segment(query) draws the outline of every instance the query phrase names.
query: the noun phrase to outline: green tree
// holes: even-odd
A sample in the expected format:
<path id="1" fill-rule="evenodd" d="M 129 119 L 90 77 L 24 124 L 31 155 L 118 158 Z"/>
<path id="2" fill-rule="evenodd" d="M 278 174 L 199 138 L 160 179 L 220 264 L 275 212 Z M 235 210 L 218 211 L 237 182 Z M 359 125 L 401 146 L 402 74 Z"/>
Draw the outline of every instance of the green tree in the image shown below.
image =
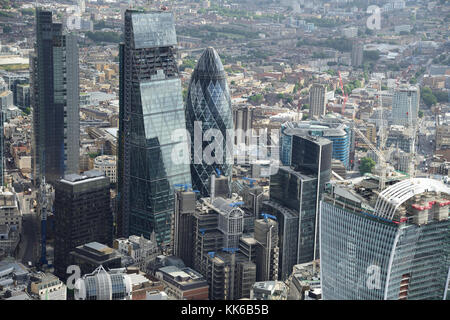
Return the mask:
<path id="1" fill-rule="evenodd" d="M 360 172 L 362 175 L 366 173 L 371 173 L 373 168 L 374 168 L 376 163 L 375 162 L 373 159 L 366 157 L 364 158 L 362 158 L 360 163 L 359 168 Z"/>
<path id="2" fill-rule="evenodd" d="M 421 118 L 422 118 L 424 114 L 422 110 L 419 110 L 418 113 L 418 117 Z"/>

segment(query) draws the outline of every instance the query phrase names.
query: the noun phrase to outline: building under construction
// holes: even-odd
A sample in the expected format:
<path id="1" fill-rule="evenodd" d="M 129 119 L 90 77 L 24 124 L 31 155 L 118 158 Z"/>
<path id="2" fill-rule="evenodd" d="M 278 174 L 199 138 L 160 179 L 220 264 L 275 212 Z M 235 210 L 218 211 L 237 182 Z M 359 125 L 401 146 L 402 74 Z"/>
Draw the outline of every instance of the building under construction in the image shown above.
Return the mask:
<path id="1" fill-rule="evenodd" d="M 321 202 L 320 223 L 320 264 L 323 299 L 352 300 L 434 300 L 447 299 L 450 274 L 450 258 L 448 254 L 450 247 L 450 221 L 449 217 L 450 199 L 450 188 L 440 181 L 431 179 L 421 178 L 405 179 L 380 190 L 375 185 L 372 189 L 361 177 L 360 180 L 335 182 L 329 185 L 328 191 Z"/>

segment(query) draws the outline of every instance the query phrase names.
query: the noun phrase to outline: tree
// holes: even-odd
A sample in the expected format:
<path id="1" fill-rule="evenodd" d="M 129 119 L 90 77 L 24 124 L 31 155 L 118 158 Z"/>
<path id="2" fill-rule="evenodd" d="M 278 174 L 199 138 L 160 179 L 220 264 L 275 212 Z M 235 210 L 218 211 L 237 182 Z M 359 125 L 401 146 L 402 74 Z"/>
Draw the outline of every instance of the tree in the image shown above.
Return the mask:
<path id="1" fill-rule="evenodd" d="M 421 89 L 421 97 L 424 103 L 429 107 L 430 107 L 438 102 L 436 97 L 432 92 L 430 88 L 426 87 L 425 87 Z"/>
<path id="2" fill-rule="evenodd" d="M 375 162 L 373 159 L 366 157 L 364 158 L 362 158 L 360 163 L 359 168 L 360 172 L 362 175 L 366 173 L 371 173 L 373 168 L 374 168 L 376 163 Z"/>
<path id="3" fill-rule="evenodd" d="M 422 118 L 424 114 L 422 110 L 419 110 L 418 113 L 418 117 L 421 118 Z"/>

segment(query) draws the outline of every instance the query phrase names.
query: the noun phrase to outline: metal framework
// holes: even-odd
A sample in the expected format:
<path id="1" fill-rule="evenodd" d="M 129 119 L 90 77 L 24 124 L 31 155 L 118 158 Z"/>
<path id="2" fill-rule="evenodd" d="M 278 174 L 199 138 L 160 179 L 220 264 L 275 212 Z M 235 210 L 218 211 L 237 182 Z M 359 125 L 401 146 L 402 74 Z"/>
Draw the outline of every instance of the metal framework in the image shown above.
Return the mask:
<path id="1" fill-rule="evenodd" d="M 395 184 L 384 190 L 380 193 L 375 205 L 375 214 L 386 219 L 392 220 L 397 209 L 401 205 L 409 199 L 416 195 L 427 192 L 440 192 L 450 194 L 450 188 L 440 181 L 426 178 L 414 178 L 412 179 L 408 179 Z"/>

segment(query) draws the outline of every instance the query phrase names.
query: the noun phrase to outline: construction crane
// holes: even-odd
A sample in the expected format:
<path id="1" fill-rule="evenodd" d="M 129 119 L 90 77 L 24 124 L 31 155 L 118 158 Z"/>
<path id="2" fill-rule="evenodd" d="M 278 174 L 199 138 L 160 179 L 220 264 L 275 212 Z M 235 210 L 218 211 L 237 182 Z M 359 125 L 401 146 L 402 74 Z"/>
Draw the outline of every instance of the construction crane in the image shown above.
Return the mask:
<path id="1" fill-rule="evenodd" d="M 348 98 L 348 94 L 345 93 L 344 89 L 341 75 L 340 71 L 338 71 L 340 84 L 341 89 L 343 98 L 344 99 L 342 105 L 342 115 L 344 115 L 346 103 Z"/>
<path id="2" fill-rule="evenodd" d="M 39 212 L 41 219 L 41 251 L 40 264 L 43 265 L 47 264 L 46 251 L 46 240 L 47 218 L 47 210 L 48 202 L 47 193 L 47 189 L 45 181 L 45 175 L 43 175 L 41 181 L 39 191 Z"/>
<path id="3" fill-rule="evenodd" d="M 384 190 L 385 186 L 386 178 L 386 166 L 387 162 L 383 154 L 374 146 L 373 145 L 365 135 L 354 125 L 353 128 L 354 132 L 356 132 L 377 156 L 378 158 L 378 165 L 380 173 L 380 178 L 379 182 L 380 190 Z"/>
<path id="4" fill-rule="evenodd" d="M 415 177 L 415 168 L 416 156 L 415 145 L 416 131 L 416 127 L 413 123 L 412 114 L 413 116 L 412 109 L 412 97 L 410 96 L 408 97 L 409 101 L 409 108 L 407 113 L 408 119 L 409 129 L 411 132 L 412 143 L 411 148 L 412 148 L 411 153 L 411 160 L 409 163 L 409 168 L 408 172 L 411 178 Z"/>

